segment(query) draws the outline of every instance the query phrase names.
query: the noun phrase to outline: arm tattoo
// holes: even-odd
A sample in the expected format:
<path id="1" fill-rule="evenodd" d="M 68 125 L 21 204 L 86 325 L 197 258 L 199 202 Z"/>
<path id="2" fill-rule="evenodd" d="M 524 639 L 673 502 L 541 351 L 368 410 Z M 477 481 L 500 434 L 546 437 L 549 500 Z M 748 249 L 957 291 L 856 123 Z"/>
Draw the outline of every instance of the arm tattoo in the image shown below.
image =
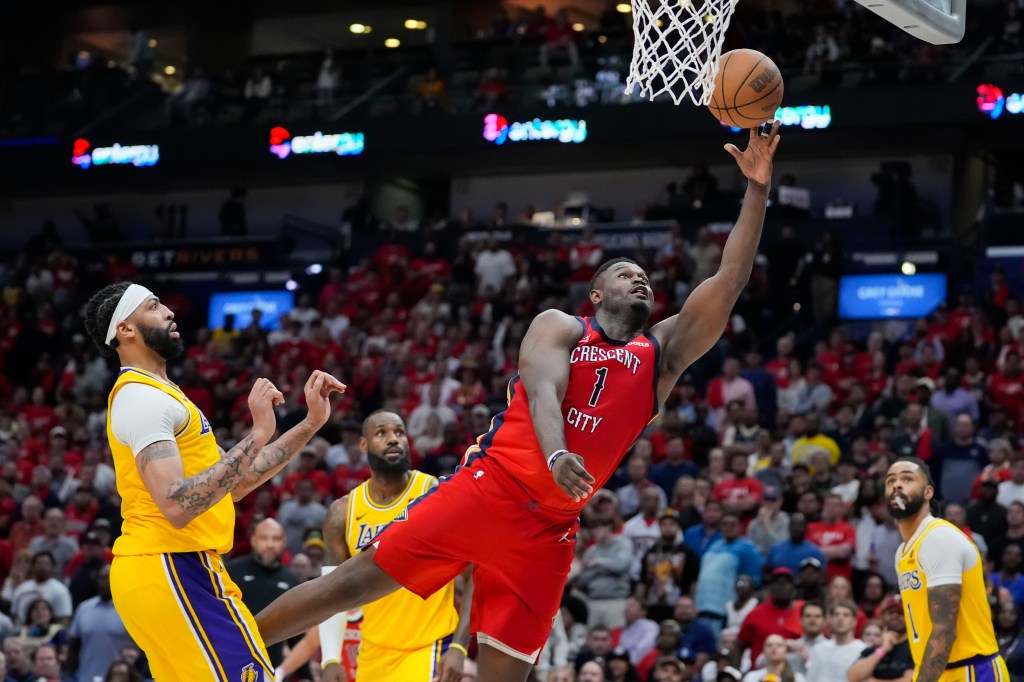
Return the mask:
<path id="1" fill-rule="evenodd" d="M 243 468 L 247 467 L 258 454 L 260 450 L 254 446 L 254 436 L 250 433 L 246 438 L 230 450 L 214 465 L 194 475 L 168 485 L 167 498 L 176 503 L 190 520 L 208 510 L 236 486 L 242 474 Z"/>
<path id="2" fill-rule="evenodd" d="M 172 457 L 178 455 L 178 449 L 175 441 L 167 440 L 154 442 L 143 449 L 139 456 L 139 469 L 144 473 L 147 466 L 151 461 Z"/>
<path id="3" fill-rule="evenodd" d="M 237 489 L 244 494 L 254 489 L 275 475 L 305 446 L 318 430 L 316 426 L 307 422 L 303 421 L 288 431 L 274 442 L 256 450 L 245 466 L 236 485 Z"/>
<path id="4" fill-rule="evenodd" d="M 917 678 L 918 682 L 936 682 L 945 671 L 956 636 L 957 621 L 959 612 L 962 586 L 958 584 L 949 584 L 928 589 L 929 612 L 932 623 L 932 631 L 927 642 Z"/>

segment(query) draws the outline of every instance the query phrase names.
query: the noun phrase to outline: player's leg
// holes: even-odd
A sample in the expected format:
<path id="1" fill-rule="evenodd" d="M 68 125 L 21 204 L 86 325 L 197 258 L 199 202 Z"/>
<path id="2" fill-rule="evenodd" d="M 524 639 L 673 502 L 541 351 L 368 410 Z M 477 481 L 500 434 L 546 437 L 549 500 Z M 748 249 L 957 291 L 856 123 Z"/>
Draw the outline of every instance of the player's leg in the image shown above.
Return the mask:
<path id="1" fill-rule="evenodd" d="M 352 610 L 391 594 L 403 586 L 380 568 L 374 561 L 375 547 L 371 546 L 357 555 L 345 561 L 329 574 L 302 584 L 288 591 L 255 617 L 264 642 L 271 645 L 301 633 L 325 621 L 338 612 Z"/>
<path id="2" fill-rule="evenodd" d="M 232 596 L 232 585 L 218 580 L 218 572 L 198 553 L 149 555 L 116 558 L 111 571 L 111 589 L 115 605 L 130 635 L 146 654 L 155 679 L 222 680 L 229 679 L 256 682 L 268 674 L 272 678 L 273 674 L 264 648 L 236 594 Z"/>
<path id="3" fill-rule="evenodd" d="M 489 682 L 525 682 L 534 666 L 534 661 L 527 661 L 488 645 L 480 645 L 477 659 L 479 674 L 479 679 Z"/>
<path id="4" fill-rule="evenodd" d="M 359 652 L 359 676 L 363 679 L 379 682 L 433 682 L 440 672 L 441 659 L 451 642 L 450 636 L 422 648 L 413 650 L 397 649 L 366 641 L 362 642 Z"/>

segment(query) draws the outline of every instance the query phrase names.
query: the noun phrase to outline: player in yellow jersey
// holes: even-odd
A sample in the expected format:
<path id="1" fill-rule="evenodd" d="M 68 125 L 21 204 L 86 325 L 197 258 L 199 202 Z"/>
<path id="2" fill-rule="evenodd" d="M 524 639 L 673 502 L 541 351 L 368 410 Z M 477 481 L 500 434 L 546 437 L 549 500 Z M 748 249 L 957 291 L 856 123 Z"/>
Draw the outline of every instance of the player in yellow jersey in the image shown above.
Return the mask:
<path id="1" fill-rule="evenodd" d="M 218 555 L 231 550 L 235 512 L 233 502 L 272 477 L 291 460 L 329 418 L 331 391 L 343 391 L 345 386 L 324 372 L 314 371 L 304 388 L 308 411 L 304 421 L 268 445 L 276 430 L 275 404 L 283 402 L 282 394 L 266 379 L 257 379 L 248 398 L 254 429 L 226 454 L 218 446 L 207 418 L 167 377 L 167 361 L 179 356 L 184 348 L 171 312 L 151 291 L 137 284 L 121 283 L 107 286 L 91 298 L 84 311 L 86 329 L 101 351 L 119 355 L 121 370 L 108 398 L 107 436 L 114 460 L 117 490 L 122 499 L 123 532 L 116 542 L 110 579 L 114 604 L 132 638 L 146 652 L 154 677 L 161 682 L 175 680 L 233 682 L 255 682 L 273 677 L 273 670 L 254 621 Z"/>
<path id="2" fill-rule="evenodd" d="M 986 590 L 982 557 L 973 542 L 954 525 L 931 515 L 931 508 L 935 487 L 928 465 L 920 459 L 905 457 L 897 460 L 887 471 L 885 486 L 888 512 L 897 520 L 903 541 L 897 551 L 895 559 L 900 593 L 912 655 L 916 666 L 913 682 L 1009 682 L 1009 673 L 999 652 Z"/>
<path id="3" fill-rule="evenodd" d="M 450 583 L 425 600 L 404 588 L 364 606 L 358 662 L 358 678 L 371 682 L 460 682 L 469 638 L 469 615 L 472 598 L 471 583 L 467 582 L 460 615 L 456 612 L 454 583 Z M 372 473 L 371 478 L 331 505 L 323 527 L 328 554 L 325 574 L 350 557 L 360 553 L 389 523 L 401 521 L 409 504 L 436 487 L 438 482 L 434 477 L 411 469 L 408 437 L 402 417 L 388 411 L 376 411 L 364 420 L 360 447 L 366 455 Z M 340 613 L 321 625 L 320 639 L 324 671 L 323 682 L 338 682 L 346 679 L 339 663 L 346 613 Z M 463 575 L 468 582 L 472 569 L 467 569 Z"/>

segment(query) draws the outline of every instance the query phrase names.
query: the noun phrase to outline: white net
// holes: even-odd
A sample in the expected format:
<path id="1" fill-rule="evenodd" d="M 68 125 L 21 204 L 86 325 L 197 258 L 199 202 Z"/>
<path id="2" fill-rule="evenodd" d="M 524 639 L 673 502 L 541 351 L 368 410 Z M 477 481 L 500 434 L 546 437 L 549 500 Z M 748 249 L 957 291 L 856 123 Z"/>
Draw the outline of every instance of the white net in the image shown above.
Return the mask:
<path id="1" fill-rule="evenodd" d="M 707 105 L 710 101 L 725 34 L 738 0 L 632 0 L 635 43 L 626 91 L 632 94 L 634 87 L 639 88 L 639 94 L 652 100 L 667 93 L 677 105 L 687 96 L 697 105 Z"/>

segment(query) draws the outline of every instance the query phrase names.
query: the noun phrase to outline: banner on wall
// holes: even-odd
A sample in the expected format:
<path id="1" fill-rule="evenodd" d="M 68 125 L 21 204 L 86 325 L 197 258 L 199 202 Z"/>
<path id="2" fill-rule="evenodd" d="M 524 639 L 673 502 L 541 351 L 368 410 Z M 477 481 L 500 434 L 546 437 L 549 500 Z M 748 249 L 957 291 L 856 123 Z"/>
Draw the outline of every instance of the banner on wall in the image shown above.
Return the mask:
<path id="1" fill-rule="evenodd" d="M 365 145 L 365 135 L 361 132 L 325 133 L 318 131 L 311 135 L 293 136 L 291 132 L 283 127 L 277 126 L 271 129 L 269 151 L 280 159 L 284 159 L 292 155 L 317 154 L 332 153 L 341 156 L 355 156 L 363 153 Z"/>
<path id="2" fill-rule="evenodd" d="M 227 315 L 234 315 L 234 329 L 244 329 L 252 322 L 252 310 L 259 310 L 261 314 L 261 328 L 266 329 L 279 329 L 281 316 L 291 311 L 294 306 L 294 295 L 292 291 L 269 290 L 263 291 L 228 292 L 211 294 L 208 315 L 208 328 L 214 330 L 223 327 Z"/>
<path id="3" fill-rule="evenodd" d="M 929 273 L 909 276 L 897 274 L 848 275 L 840 278 L 839 289 L 839 314 L 841 319 L 860 320 L 915 318 L 928 316 L 946 299 L 947 279 L 944 274 Z"/>
<path id="4" fill-rule="evenodd" d="M 84 138 L 78 138 L 73 144 L 72 163 L 82 169 L 88 169 L 94 166 L 115 165 L 128 165 L 136 167 L 149 167 L 157 164 L 160 158 L 159 146 L 155 144 L 149 145 L 124 145 L 117 143 L 104 147 L 94 147 L 90 141 Z"/>

